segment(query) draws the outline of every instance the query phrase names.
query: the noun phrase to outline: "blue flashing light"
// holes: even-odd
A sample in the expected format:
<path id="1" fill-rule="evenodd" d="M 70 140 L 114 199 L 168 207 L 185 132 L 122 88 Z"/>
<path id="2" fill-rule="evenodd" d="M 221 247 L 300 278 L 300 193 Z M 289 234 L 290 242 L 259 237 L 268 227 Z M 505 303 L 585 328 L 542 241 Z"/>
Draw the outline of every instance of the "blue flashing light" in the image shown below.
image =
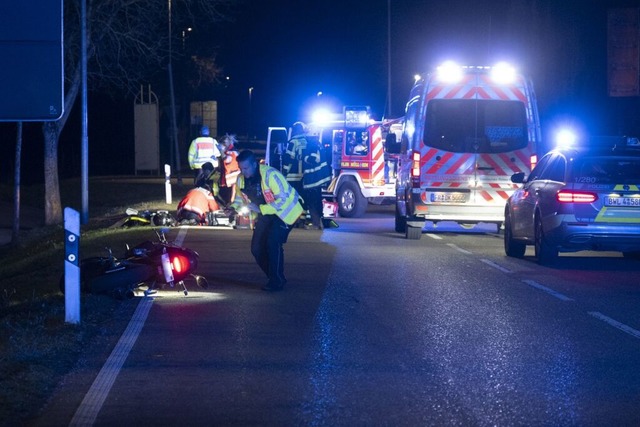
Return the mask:
<path id="1" fill-rule="evenodd" d="M 331 121 L 333 117 L 332 113 L 330 112 L 326 109 L 317 109 L 312 115 L 312 121 L 319 124 L 327 123 Z"/>
<path id="2" fill-rule="evenodd" d="M 574 148 L 577 141 L 577 134 L 572 129 L 565 128 L 558 131 L 555 138 L 556 143 L 556 147 L 565 149 L 570 148 Z"/>
<path id="3" fill-rule="evenodd" d="M 443 82 L 452 84 L 461 81 L 464 75 L 463 71 L 461 66 L 452 61 L 446 61 L 436 69 L 438 79 Z"/>
<path id="4" fill-rule="evenodd" d="M 504 62 L 500 62 L 491 68 L 491 77 L 493 81 L 499 84 L 511 84 L 515 82 L 517 77 L 516 69 L 508 63 Z"/>

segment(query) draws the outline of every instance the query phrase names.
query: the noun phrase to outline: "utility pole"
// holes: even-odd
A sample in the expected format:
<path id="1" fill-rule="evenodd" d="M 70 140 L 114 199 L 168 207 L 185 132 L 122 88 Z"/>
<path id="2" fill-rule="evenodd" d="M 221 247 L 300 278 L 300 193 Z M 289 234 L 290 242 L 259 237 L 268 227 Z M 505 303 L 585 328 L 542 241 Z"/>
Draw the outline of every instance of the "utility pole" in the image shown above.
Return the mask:
<path id="1" fill-rule="evenodd" d="M 387 39 L 388 63 L 388 76 L 387 99 L 388 104 L 387 107 L 387 113 L 386 115 L 389 119 L 391 116 L 391 107 L 392 103 L 391 96 L 391 0 L 387 0 L 387 17 L 388 35 Z"/>
<path id="2" fill-rule="evenodd" d="M 170 91 L 171 111 L 171 120 L 172 134 L 174 146 L 174 150 L 173 166 L 177 177 L 178 183 L 181 183 L 181 173 L 179 165 L 180 163 L 180 154 L 178 140 L 176 113 L 173 73 L 172 66 L 172 0 L 168 0 L 168 23 L 169 45 L 169 56 L 168 71 Z"/>

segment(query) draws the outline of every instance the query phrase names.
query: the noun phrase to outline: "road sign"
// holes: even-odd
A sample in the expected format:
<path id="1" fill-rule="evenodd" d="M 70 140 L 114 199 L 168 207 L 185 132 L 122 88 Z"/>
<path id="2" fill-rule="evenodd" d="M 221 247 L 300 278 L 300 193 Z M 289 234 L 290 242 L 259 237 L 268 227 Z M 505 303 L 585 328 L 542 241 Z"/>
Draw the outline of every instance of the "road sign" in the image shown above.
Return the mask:
<path id="1" fill-rule="evenodd" d="M 63 49 L 63 0 L 22 0 L 0 2 L 0 121 L 56 121 L 62 116 L 64 109 L 63 78 L 64 74 Z"/>

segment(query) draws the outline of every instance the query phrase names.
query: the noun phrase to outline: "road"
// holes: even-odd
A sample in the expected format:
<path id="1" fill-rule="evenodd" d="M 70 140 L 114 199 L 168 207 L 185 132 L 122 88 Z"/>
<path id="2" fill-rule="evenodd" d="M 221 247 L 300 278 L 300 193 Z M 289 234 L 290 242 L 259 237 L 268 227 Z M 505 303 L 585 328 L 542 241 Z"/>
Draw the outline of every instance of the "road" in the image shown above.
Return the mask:
<path id="1" fill-rule="evenodd" d="M 556 267 L 538 267 L 529 249 L 524 259 L 505 258 L 501 237 L 489 227 L 467 231 L 449 223 L 426 231 L 418 242 L 393 232 L 393 208 L 373 207 L 363 219 L 339 219 L 340 228 L 322 231 L 293 230 L 285 249 L 289 284 L 283 292 L 272 294 L 258 289 L 266 281 L 247 252 L 251 232 L 238 230 L 188 229 L 183 243 L 201 253 L 200 273 L 207 276 L 213 287 L 201 291 L 191 283 L 188 297 L 174 290 L 163 291 L 152 299 L 140 299 L 135 313 L 147 307 L 136 334 L 121 357 L 121 365 L 106 369 L 107 382 L 95 387 L 123 340 L 113 349 L 115 339 L 92 353 L 82 367 L 70 375 L 37 425 L 63 425 L 87 423 L 97 425 L 271 425 L 595 425 L 640 425 L 640 264 L 612 253 L 584 253 L 561 257 Z"/>

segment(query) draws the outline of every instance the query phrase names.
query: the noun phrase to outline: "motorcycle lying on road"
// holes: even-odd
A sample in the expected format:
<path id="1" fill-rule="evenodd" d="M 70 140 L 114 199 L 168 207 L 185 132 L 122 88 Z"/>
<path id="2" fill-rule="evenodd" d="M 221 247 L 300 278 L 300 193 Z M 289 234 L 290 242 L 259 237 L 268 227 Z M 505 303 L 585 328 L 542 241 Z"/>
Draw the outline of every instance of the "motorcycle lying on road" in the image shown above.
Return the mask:
<path id="1" fill-rule="evenodd" d="M 158 226 L 176 226 L 178 221 L 166 210 L 158 210 L 154 211 L 150 210 L 145 210 L 141 211 L 131 208 L 127 208 L 125 212 L 127 217 L 119 222 L 117 225 L 124 227 L 132 227 L 149 225 Z"/>
<path id="2" fill-rule="evenodd" d="M 145 295 L 150 295 L 157 292 L 158 287 L 163 288 L 168 285 L 172 288 L 178 285 L 187 296 L 188 292 L 184 281 L 190 278 L 194 279 L 197 285 L 204 289 L 208 288 L 208 282 L 206 278 L 195 273 L 198 263 L 199 254 L 194 250 L 176 245 L 166 239 L 165 233 L 156 231 L 159 241 L 145 241 L 133 247 L 128 247 L 122 258 L 116 258 L 108 247 L 108 257 L 91 257 L 80 261 L 80 282 L 81 291 L 97 294 L 107 294 L 120 299 L 133 297 L 137 289 L 146 286 Z M 60 282 L 60 289 L 64 294 L 64 275 Z"/>

